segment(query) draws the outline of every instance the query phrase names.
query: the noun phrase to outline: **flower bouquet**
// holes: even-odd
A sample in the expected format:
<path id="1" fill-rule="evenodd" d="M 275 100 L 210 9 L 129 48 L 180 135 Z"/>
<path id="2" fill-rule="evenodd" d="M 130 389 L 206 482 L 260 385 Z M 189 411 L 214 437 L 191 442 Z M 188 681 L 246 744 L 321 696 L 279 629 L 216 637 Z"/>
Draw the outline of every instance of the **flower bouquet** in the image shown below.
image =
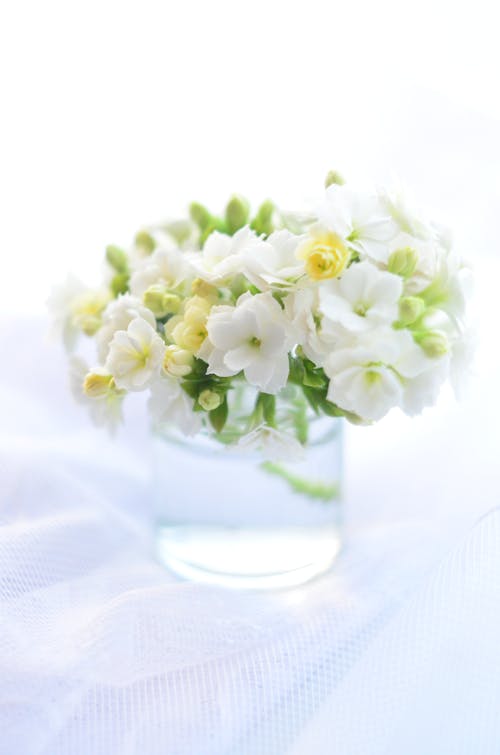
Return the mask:
<path id="1" fill-rule="evenodd" d="M 194 202 L 188 217 L 139 231 L 130 250 L 111 245 L 106 250 L 106 277 L 100 288 L 89 290 L 74 280 L 53 295 L 51 304 L 68 348 L 72 349 L 79 332 L 96 339 L 97 359 L 90 367 L 74 356 L 70 363 L 77 398 L 88 405 L 96 422 L 114 427 L 121 421 L 122 404 L 128 392 L 146 391 L 153 428 L 163 447 L 158 485 L 162 558 L 185 576 L 210 574 L 218 581 L 233 577 L 254 584 L 266 578 L 270 586 L 301 582 L 330 564 L 338 547 L 338 502 L 340 494 L 340 433 L 343 419 L 359 425 L 377 422 L 396 406 L 411 416 L 435 402 L 444 380 L 460 376 L 469 349 L 464 320 L 469 271 L 451 247 L 449 233 L 412 208 L 399 191 L 356 189 L 332 173 L 327 177 L 325 194 L 309 214 L 285 212 L 267 200 L 253 214 L 246 199 L 233 195 L 221 216 Z M 200 481 L 205 500 L 200 504 Z"/>

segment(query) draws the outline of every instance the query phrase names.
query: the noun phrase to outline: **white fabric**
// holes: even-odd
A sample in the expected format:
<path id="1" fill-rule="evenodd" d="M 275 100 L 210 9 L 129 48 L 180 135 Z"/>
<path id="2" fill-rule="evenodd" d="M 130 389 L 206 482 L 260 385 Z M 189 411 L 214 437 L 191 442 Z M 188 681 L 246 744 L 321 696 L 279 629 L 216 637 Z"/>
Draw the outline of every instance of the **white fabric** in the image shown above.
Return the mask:
<path id="1" fill-rule="evenodd" d="M 0 354 L 9 356 L 9 367 L 0 376 L 0 494 L 0 755 L 327 755 L 496 755 L 500 750 L 500 534 L 498 451 L 499 446 L 498 365 L 480 352 L 479 367 L 484 376 L 461 408 L 445 397 L 439 409 L 413 422 L 394 416 L 376 428 L 350 430 L 347 451 L 346 545 L 333 573 L 299 589 L 271 594 L 243 593 L 175 581 L 151 557 L 148 435 L 140 398 L 131 403 L 126 431 L 114 441 L 93 428 L 67 391 L 62 353 L 42 339 L 46 322 L 7 322 L 0 333 Z"/>

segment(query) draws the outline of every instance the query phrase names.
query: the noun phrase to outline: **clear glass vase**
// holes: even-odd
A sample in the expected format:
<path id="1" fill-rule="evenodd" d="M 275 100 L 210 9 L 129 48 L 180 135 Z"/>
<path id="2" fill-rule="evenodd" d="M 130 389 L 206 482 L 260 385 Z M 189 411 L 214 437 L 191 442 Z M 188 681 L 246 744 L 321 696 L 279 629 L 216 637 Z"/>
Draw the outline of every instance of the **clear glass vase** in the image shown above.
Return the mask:
<path id="1" fill-rule="evenodd" d="M 301 422 L 307 433 L 303 456 L 299 461 L 263 461 L 262 453 L 239 449 L 230 440 L 238 420 L 226 430 L 228 446 L 206 433 L 188 439 L 169 429 L 155 432 L 155 493 L 157 554 L 162 563 L 183 578 L 242 588 L 281 588 L 302 584 L 331 567 L 340 547 L 341 484 L 342 462 L 342 420 L 329 417 L 318 417 L 302 407 Z M 281 395 L 276 415 L 278 428 L 291 432 L 297 405 Z M 249 418 L 243 401 L 241 417 Z M 238 415 L 233 404 L 229 419 Z M 241 434 L 241 427 L 236 427 L 236 435 Z"/>

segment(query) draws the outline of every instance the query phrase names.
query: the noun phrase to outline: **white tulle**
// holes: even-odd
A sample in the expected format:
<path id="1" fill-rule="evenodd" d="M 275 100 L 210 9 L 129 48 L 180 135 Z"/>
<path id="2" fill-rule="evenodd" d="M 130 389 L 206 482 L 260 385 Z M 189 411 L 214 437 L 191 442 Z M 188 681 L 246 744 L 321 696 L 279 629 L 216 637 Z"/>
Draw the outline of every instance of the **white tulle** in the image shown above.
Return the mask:
<path id="1" fill-rule="evenodd" d="M 0 378 L 0 496 L 0 754 L 7 755 L 494 755 L 500 752 L 500 519 L 498 510 L 498 419 L 491 409 L 498 386 L 498 368 L 488 364 L 489 383 L 461 411 L 447 406 L 415 422 L 391 416 L 378 428 L 355 428 L 349 435 L 345 548 L 332 574 L 300 589 L 273 594 L 241 593 L 175 581 L 151 557 L 150 520 L 150 471 L 146 415 L 140 396 L 130 397 L 127 430 L 113 441 L 92 426 L 67 391 L 64 362 L 57 348 L 43 343 L 44 323 L 7 323 L 0 333 L 1 352 L 10 359 Z"/>

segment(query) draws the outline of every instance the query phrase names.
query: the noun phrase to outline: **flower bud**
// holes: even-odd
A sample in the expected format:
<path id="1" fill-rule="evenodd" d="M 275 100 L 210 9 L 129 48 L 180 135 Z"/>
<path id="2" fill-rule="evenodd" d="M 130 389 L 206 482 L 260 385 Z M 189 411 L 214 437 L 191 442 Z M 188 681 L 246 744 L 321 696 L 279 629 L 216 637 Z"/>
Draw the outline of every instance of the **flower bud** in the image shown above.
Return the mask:
<path id="1" fill-rule="evenodd" d="M 234 195 L 227 204 L 226 208 L 225 217 L 228 233 L 233 234 L 248 223 L 249 217 L 249 204 L 246 199 L 238 195 Z"/>
<path id="2" fill-rule="evenodd" d="M 149 255 L 153 252 L 156 247 L 156 242 L 152 235 L 143 229 L 136 234 L 135 239 L 135 245 L 137 249 L 145 255 Z"/>
<path id="3" fill-rule="evenodd" d="M 118 273 L 127 273 L 128 269 L 128 261 L 126 253 L 118 247 L 110 244 L 106 249 L 106 259 L 109 265 Z"/>
<path id="4" fill-rule="evenodd" d="M 106 395 L 113 382 L 113 377 L 108 374 L 104 374 L 96 372 L 90 372 L 84 377 L 83 390 L 86 395 L 93 398 L 100 397 Z"/>
<path id="5" fill-rule="evenodd" d="M 420 318 L 426 309 L 424 301 L 420 298 L 415 296 L 408 296 L 402 298 L 399 303 L 399 322 L 404 326 L 410 325 Z"/>
<path id="6" fill-rule="evenodd" d="M 111 281 L 110 287 L 113 294 L 116 297 L 127 292 L 129 284 L 129 275 L 127 271 L 122 273 L 117 273 Z"/>
<path id="7" fill-rule="evenodd" d="M 197 278 L 192 281 L 191 288 L 192 294 L 201 297 L 211 297 L 216 300 L 218 296 L 218 291 L 216 287 L 207 282 L 200 278 Z"/>
<path id="8" fill-rule="evenodd" d="M 437 358 L 445 355 L 449 349 L 449 344 L 446 334 L 441 331 L 435 330 L 437 331 L 425 331 L 421 333 L 415 334 L 415 339 L 428 357 Z"/>
<path id="9" fill-rule="evenodd" d="M 177 295 L 170 292 L 166 287 L 159 284 L 152 284 L 145 292 L 143 296 L 143 301 L 146 307 L 150 309 L 156 317 L 163 317 L 169 314 L 175 314 L 179 311 L 181 304 L 181 298 Z"/>
<path id="10" fill-rule="evenodd" d="M 193 323 L 202 321 L 204 322 L 213 303 L 206 298 L 201 296 L 195 295 L 186 301 L 184 317 L 186 322 Z"/>
<path id="11" fill-rule="evenodd" d="M 180 245 L 184 244 L 189 238 L 193 232 L 194 228 L 192 222 L 188 219 L 181 219 L 172 221 L 165 225 L 165 231 Z"/>
<path id="12" fill-rule="evenodd" d="M 171 336 L 177 345 L 193 353 L 197 352 L 201 346 L 207 335 L 207 330 L 203 321 L 195 321 L 191 323 L 182 320 L 175 325 L 171 332 Z"/>
<path id="13" fill-rule="evenodd" d="M 271 200 L 265 200 L 260 206 L 255 216 L 250 225 L 253 230 L 259 235 L 263 234 L 267 236 L 273 232 L 274 228 L 273 224 L 274 204 Z"/>
<path id="14" fill-rule="evenodd" d="M 345 182 L 341 175 L 336 171 L 330 170 L 325 178 L 325 189 L 334 184 L 339 185 L 343 185 Z"/>
<path id="15" fill-rule="evenodd" d="M 198 226 L 201 231 L 203 231 L 211 225 L 212 221 L 212 217 L 208 209 L 199 203 L 195 202 L 192 202 L 189 208 L 190 217 L 194 223 Z"/>
<path id="16" fill-rule="evenodd" d="M 175 377 L 186 377 L 192 370 L 193 363 L 194 359 L 192 353 L 175 345 L 171 345 L 166 348 L 163 364 L 164 370 L 171 375 Z"/>
<path id="17" fill-rule="evenodd" d="M 220 406 L 224 398 L 219 394 L 209 389 L 205 389 L 199 394 L 198 399 L 198 403 L 204 410 L 208 411 L 212 411 Z"/>
<path id="18" fill-rule="evenodd" d="M 406 247 L 392 252 L 388 261 L 388 271 L 396 275 L 406 278 L 411 276 L 415 270 L 418 260 L 418 255 L 416 251 L 410 247 Z"/>

